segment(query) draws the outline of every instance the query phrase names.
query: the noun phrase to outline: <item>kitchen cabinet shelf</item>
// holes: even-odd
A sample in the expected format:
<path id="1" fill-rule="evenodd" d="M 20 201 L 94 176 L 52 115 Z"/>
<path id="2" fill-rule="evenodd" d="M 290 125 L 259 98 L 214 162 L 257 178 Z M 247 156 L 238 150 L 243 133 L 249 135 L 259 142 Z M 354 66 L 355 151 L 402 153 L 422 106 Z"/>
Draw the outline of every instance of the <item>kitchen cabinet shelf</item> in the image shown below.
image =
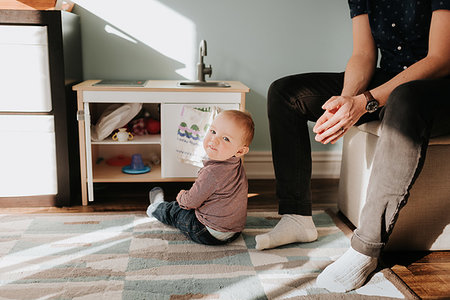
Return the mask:
<path id="1" fill-rule="evenodd" d="M 143 174 L 126 174 L 121 171 L 122 167 L 120 166 L 110 166 L 103 161 L 99 163 L 96 163 L 93 167 L 93 182 L 146 182 L 159 181 L 161 174 L 161 170 L 160 166 L 152 166 L 150 172 Z"/>
<path id="2" fill-rule="evenodd" d="M 102 183 L 110 182 L 162 182 L 185 181 L 192 181 L 192 178 L 161 178 L 161 166 L 159 165 L 151 166 L 151 171 L 147 173 L 143 174 L 126 174 L 121 171 L 122 167 L 116 166 L 109 166 L 104 162 L 100 162 L 93 167 L 94 178 L 92 182 L 104 182 Z"/>
<path id="3" fill-rule="evenodd" d="M 132 140 L 124 142 L 120 142 L 118 141 L 112 140 L 111 136 L 101 141 L 91 141 L 91 144 L 95 144 L 100 145 L 100 144 L 111 145 L 119 145 L 140 144 L 161 144 L 161 136 L 160 134 L 157 134 L 153 135 L 143 135 L 141 136 L 135 135 Z"/>
<path id="4" fill-rule="evenodd" d="M 179 116 L 185 105 L 196 107 L 210 107 L 214 106 L 224 109 L 245 109 L 245 95 L 250 89 L 238 81 L 228 81 L 229 87 L 201 87 L 179 86 L 178 81 L 170 80 L 148 80 L 144 86 L 137 87 L 129 86 L 116 86 L 94 85 L 100 80 L 88 80 L 72 87 L 77 93 L 78 118 L 81 171 L 81 192 L 83 205 L 87 205 L 90 201 L 94 201 L 94 192 L 93 183 L 149 182 L 194 181 L 200 168 L 177 161 L 176 148 L 177 134 L 180 121 Z M 91 141 L 91 126 L 97 122 L 103 111 L 111 104 L 125 104 L 127 103 L 142 103 L 144 108 L 158 112 L 161 126 L 161 133 L 156 135 L 134 136 L 133 140 L 125 142 L 112 141 L 111 135 L 102 141 Z M 137 153 L 141 154 L 144 162 L 151 166 L 151 171 L 144 174 L 126 174 L 122 172 L 122 167 L 107 165 L 106 160 L 120 155 L 131 156 Z M 152 158 L 156 155 L 160 160 L 160 164 L 151 164 Z"/>

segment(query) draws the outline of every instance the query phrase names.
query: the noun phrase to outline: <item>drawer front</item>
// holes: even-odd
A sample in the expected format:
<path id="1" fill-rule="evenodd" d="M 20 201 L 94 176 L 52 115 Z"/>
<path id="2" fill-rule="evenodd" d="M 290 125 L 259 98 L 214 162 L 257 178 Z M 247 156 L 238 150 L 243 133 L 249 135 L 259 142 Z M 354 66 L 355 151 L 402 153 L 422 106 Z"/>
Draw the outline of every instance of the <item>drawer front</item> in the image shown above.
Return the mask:
<path id="1" fill-rule="evenodd" d="M 47 40 L 47 26 L 13 26 L 1 25 L 0 30 L 0 111 L 13 112 L 48 112 L 52 110 L 49 69 L 49 64 Z"/>
<path id="2" fill-rule="evenodd" d="M 0 115 L 0 139 L 2 142 L 2 147 L 0 147 L 0 174 L 1 182 L 0 197 L 11 197 L 45 195 L 57 195 L 56 153 L 54 123 L 53 116 L 38 116 Z"/>
<path id="3" fill-rule="evenodd" d="M 0 25 L 0 44 L 8 44 L 31 45 L 42 45 L 47 46 L 48 42 L 47 37 L 47 26 L 31 26 L 9 25 Z"/>
<path id="4" fill-rule="evenodd" d="M 168 91 L 163 91 L 159 92 L 155 91 L 146 92 L 145 90 L 137 91 L 83 91 L 83 102 L 108 103 L 158 103 L 177 104 L 186 103 L 184 104 L 195 103 L 210 104 L 213 98 L 214 103 L 224 104 L 233 103 L 240 103 L 241 99 L 241 93 L 237 92 L 188 92 L 176 91 L 172 92 Z"/>

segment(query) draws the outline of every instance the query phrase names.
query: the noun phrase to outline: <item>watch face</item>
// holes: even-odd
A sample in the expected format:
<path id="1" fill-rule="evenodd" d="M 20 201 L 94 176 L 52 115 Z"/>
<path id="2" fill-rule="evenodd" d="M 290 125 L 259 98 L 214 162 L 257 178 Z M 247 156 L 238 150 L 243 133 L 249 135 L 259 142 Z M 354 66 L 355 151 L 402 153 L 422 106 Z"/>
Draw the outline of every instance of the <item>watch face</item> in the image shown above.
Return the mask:
<path id="1" fill-rule="evenodd" d="M 366 110 L 370 113 L 375 112 L 378 108 L 379 104 L 377 100 L 372 100 L 368 102 L 367 101 Z"/>

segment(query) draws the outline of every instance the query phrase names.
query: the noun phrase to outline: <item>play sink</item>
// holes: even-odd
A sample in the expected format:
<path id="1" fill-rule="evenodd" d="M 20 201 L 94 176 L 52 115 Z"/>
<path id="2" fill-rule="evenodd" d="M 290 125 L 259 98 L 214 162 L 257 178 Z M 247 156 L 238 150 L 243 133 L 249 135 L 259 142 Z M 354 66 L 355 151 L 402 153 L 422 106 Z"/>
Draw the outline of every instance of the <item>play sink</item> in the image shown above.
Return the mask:
<path id="1" fill-rule="evenodd" d="M 185 82 L 178 82 L 178 86 L 185 86 L 204 87 L 221 87 L 226 88 L 231 86 L 227 83 L 225 82 L 215 82 L 197 81 L 187 81 Z"/>

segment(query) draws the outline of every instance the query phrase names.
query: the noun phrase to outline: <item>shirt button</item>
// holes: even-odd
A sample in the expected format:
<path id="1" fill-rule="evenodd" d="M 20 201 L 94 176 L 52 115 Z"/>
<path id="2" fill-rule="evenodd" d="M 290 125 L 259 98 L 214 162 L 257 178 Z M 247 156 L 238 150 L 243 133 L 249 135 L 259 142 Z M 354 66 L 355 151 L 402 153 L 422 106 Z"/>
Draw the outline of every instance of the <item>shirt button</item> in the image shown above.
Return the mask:
<path id="1" fill-rule="evenodd" d="M 399 46 L 398 45 L 397 50 L 401 50 L 402 48 L 403 47 Z"/>
<path id="2" fill-rule="evenodd" d="M 407 66 L 403 66 L 404 71 L 406 68 L 407 70 Z"/>
<path id="3" fill-rule="evenodd" d="M 391 26 L 394 27 L 397 25 L 394 23 L 392 23 Z"/>

